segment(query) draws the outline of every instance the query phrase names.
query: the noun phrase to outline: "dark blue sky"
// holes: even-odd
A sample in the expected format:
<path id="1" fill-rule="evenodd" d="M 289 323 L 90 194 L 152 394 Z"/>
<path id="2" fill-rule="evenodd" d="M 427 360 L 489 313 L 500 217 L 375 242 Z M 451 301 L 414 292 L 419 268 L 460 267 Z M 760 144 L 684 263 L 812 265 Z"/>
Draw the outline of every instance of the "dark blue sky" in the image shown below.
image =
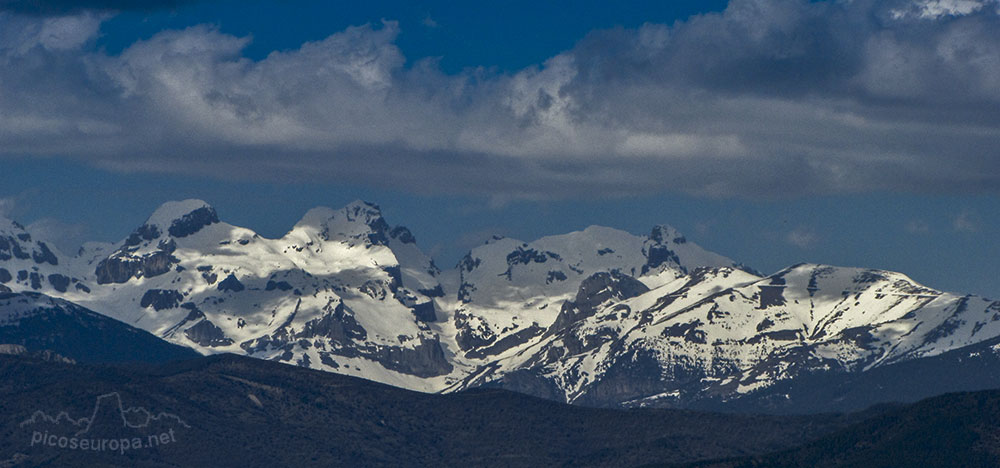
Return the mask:
<path id="1" fill-rule="evenodd" d="M 493 233 L 527 240 L 601 224 L 643 235 L 655 224 L 669 223 L 703 246 L 769 273 L 798 261 L 897 269 L 934 288 L 1000 297 L 998 213 L 1000 99 L 990 83 L 1000 83 L 1000 70 L 990 68 L 998 15 L 989 9 L 930 11 L 927 2 L 826 2 L 746 0 L 728 2 L 518 2 L 476 3 L 215 1 L 123 12 L 79 8 L 0 12 L 0 81 L 7 87 L 0 94 L 0 165 L 0 211 L 24 223 L 79 240 L 120 240 L 164 200 L 204 198 L 229 222 L 278 237 L 314 205 L 339 207 L 357 198 L 378 202 L 390 223 L 407 225 L 443 268 Z M 969 31 L 969 44 L 956 43 L 956 30 Z M 891 61 L 906 54 L 906 66 Z"/>

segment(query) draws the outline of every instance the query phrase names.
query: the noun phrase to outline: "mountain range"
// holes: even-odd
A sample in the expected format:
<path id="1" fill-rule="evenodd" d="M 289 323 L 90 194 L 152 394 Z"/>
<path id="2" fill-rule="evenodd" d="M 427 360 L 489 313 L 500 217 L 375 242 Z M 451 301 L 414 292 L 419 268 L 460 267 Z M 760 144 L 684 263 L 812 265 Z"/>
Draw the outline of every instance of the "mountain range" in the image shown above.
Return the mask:
<path id="1" fill-rule="evenodd" d="M 881 387 L 907 370 L 914 387 L 928 387 L 931 376 L 920 377 L 924 368 L 949 368 L 960 374 L 934 392 L 1000 387 L 996 373 L 976 371 L 976 361 L 988 369 L 1000 352 L 1000 301 L 934 290 L 896 272 L 809 264 L 794 265 L 769 275 L 702 248 L 668 225 L 654 226 L 646 237 L 600 226 L 530 242 L 498 237 L 472 250 L 452 269 L 441 269 L 418 248 L 414 235 L 406 227 L 389 225 L 377 205 L 358 201 L 338 210 L 320 207 L 309 211 L 286 235 L 273 240 L 221 221 L 215 209 L 199 199 L 165 203 L 124 239 L 114 244 L 87 243 L 74 255 L 67 255 L 16 222 L 0 218 L 0 290 L 9 292 L 8 301 L 39 301 L 92 311 L 201 354 L 232 353 L 359 377 L 422 392 L 450 392 L 482 387 L 498 387 L 568 403 L 607 407 L 735 408 L 780 412 L 860 409 L 879 401 L 911 401 L 931 395 L 903 387 L 894 392 L 862 392 L 846 381 Z M 815 388 L 842 390 L 824 402 L 809 398 Z"/>

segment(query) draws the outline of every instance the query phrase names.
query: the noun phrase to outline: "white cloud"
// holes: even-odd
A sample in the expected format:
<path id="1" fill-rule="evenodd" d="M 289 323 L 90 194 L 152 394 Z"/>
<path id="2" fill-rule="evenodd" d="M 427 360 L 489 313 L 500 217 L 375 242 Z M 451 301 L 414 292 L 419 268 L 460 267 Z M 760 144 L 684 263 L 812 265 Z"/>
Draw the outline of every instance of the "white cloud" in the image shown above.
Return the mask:
<path id="1" fill-rule="evenodd" d="M 799 227 L 789 232 L 785 238 L 786 242 L 797 247 L 804 249 L 814 246 L 821 238 L 809 228 Z"/>
<path id="2" fill-rule="evenodd" d="M 968 210 L 964 210 L 954 218 L 952 224 L 954 231 L 962 233 L 973 233 L 978 232 L 980 223 L 978 217 L 974 212 Z"/>
<path id="3" fill-rule="evenodd" d="M 250 38 L 233 37 L 208 26 L 161 32 L 112 56 L 92 46 L 102 17 L 89 14 L 51 18 L 0 14 L 0 157 L 71 157 L 116 170 L 173 172 L 224 177 L 293 180 L 338 180 L 427 192 L 487 193 L 497 200 L 571 195 L 610 196 L 671 191 L 710 196 L 776 196 L 882 190 L 996 192 L 1000 184 L 1000 134 L 1000 18 L 994 8 L 973 8 L 962 2 L 923 2 L 918 5 L 951 12 L 932 19 L 898 16 L 902 1 L 732 0 L 726 12 L 702 15 L 674 25 L 645 25 L 636 30 L 597 31 L 542 64 L 506 75 L 476 69 L 448 76 L 430 60 L 408 63 L 395 42 L 400 30 L 396 22 L 354 27 L 253 62 L 242 55 Z"/>
<path id="4" fill-rule="evenodd" d="M 936 20 L 944 16 L 964 16 L 977 12 L 989 5 L 998 3 L 994 0 L 917 0 L 906 6 L 892 10 L 893 18 L 900 19 L 915 16 L 924 19 Z"/>
<path id="5" fill-rule="evenodd" d="M 5 55 L 23 56 L 37 46 L 49 51 L 65 51 L 78 49 L 96 37 L 102 22 L 108 18 L 108 14 L 98 14 L 87 12 L 75 15 L 48 17 L 27 17 L 0 12 L 0 56 Z"/>

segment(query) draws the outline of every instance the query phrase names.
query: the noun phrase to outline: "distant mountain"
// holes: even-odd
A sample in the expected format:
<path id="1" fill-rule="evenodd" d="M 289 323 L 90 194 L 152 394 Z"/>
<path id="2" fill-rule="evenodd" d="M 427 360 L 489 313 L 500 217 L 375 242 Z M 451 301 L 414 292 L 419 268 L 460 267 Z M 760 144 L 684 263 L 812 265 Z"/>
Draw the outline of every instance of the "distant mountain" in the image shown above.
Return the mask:
<path id="1" fill-rule="evenodd" d="M 76 257 L 56 256 L 52 264 L 36 264 L 31 254 L 14 255 L 20 261 L 9 264 L 14 278 L 5 282 L 10 289 L 42 291 L 77 303 L 202 353 L 232 352 L 354 375 L 428 391 L 439 388 L 453 368 L 428 323 L 438 319 L 432 297 L 444 294 L 436 279 L 437 267 L 417 249 L 408 229 L 388 226 L 375 205 L 358 201 L 338 211 L 320 207 L 309 212 L 281 239 L 264 239 L 252 231 L 221 222 L 214 209 L 199 199 L 165 203 L 124 240 L 112 245 L 87 244 Z M 10 223 L 10 239 L 28 238 L 15 223 Z M 45 244 L 36 242 L 33 249 L 40 253 Z M 68 287 L 51 279 L 65 277 Z M 63 276 L 48 274 L 57 267 Z M 19 252 L 30 252 L 26 244 Z"/>
<path id="2" fill-rule="evenodd" d="M 585 230 L 564 235 L 546 237 L 529 243 L 507 238 L 497 238 L 469 252 L 459 263 L 448 291 L 456 291 L 456 302 L 447 308 L 454 311 L 454 319 L 456 352 L 473 363 L 487 364 L 514 348 L 537 341 L 556 320 L 564 303 L 574 297 L 585 280 L 593 274 L 612 272 L 639 279 L 645 286 L 652 287 L 673 281 L 699 267 L 738 267 L 735 261 L 701 249 L 670 226 L 656 226 L 648 237 L 639 237 L 619 230 L 592 225 Z"/>
<path id="3" fill-rule="evenodd" d="M 705 250 L 668 225 L 655 226 L 646 237 L 599 226 L 530 242 L 498 237 L 470 251 L 453 269 L 441 271 L 418 247 L 414 235 L 405 227 L 389 225 L 376 204 L 358 201 L 341 209 L 313 208 L 281 239 L 266 239 L 249 230 L 224 223 L 213 208 L 199 199 L 166 203 L 117 244 L 86 244 L 76 256 L 66 256 L 12 221 L 0 220 L 0 289 L 39 292 L 70 301 L 204 354 L 231 352 L 359 377 L 420 391 L 448 392 L 479 387 L 499 387 L 565 402 L 594 406 L 644 406 L 795 411 L 829 407 L 804 395 L 812 382 L 866 381 L 877 388 L 884 369 L 913 361 L 939 367 L 941 360 L 924 360 L 953 353 L 996 354 L 987 344 L 1000 339 L 1000 301 L 936 291 L 895 272 L 802 263 L 766 276 L 729 258 Z M 881 401 L 906 400 L 927 396 L 894 386 L 896 392 L 854 392 L 838 409 L 858 409 Z M 941 391 L 985 388 L 994 378 L 958 364 L 963 374 L 936 388 Z"/>
<path id="4" fill-rule="evenodd" d="M 804 376 L 826 373 L 840 375 L 867 372 L 889 365 L 937 355 L 1000 337 L 1000 303 L 972 296 L 957 296 L 923 287 L 903 275 L 884 271 L 802 264 L 763 278 L 732 268 L 702 268 L 653 290 L 644 290 L 634 279 L 620 274 L 594 278 L 594 286 L 581 289 L 575 300 L 564 303 L 557 322 L 533 343 L 472 374 L 458 388 L 492 385 L 588 405 L 689 406 L 700 400 L 731 401 Z M 856 402 L 863 407 L 879 401 L 892 401 L 897 395 L 871 395 L 874 400 Z"/>
<path id="5" fill-rule="evenodd" d="M 656 409 L 626 410 L 596 409 L 567 405 L 500 390 L 476 390 L 447 395 L 433 395 L 405 390 L 360 379 L 231 355 L 219 355 L 191 361 L 144 367 L 73 365 L 0 355 L 0 375 L 18 377 L 0 379 L 0 458 L 0 466 L 242 467 L 247 466 L 345 467 L 366 466 L 632 466 L 663 461 L 679 463 L 714 458 L 761 454 L 802 444 L 853 423 L 858 417 L 830 416 L 739 416 Z M 95 440 L 115 439 L 115 450 L 74 450 L 58 446 L 58 437 Z M 127 451 L 116 447 L 119 440 L 131 441 Z"/>
<path id="6" fill-rule="evenodd" d="M 822 412 L 847 412 L 861 410 L 877 402 L 896 402 L 909 403 L 950 392 L 1000 389 L 1000 337 L 933 356 L 876 367 L 864 372 L 832 372 L 816 371 L 779 381 L 772 385 L 733 399 L 718 399 L 706 398 L 689 403 L 687 408 L 715 411 L 733 411 L 758 413 L 799 414 Z"/>
<path id="7" fill-rule="evenodd" d="M 25 354 L 37 356 L 47 356 L 55 360 L 70 360 L 89 363 L 113 363 L 136 362 L 152 363 L 195 358 L 201 356 L 188 348 L 169 343 L 149 333 L 66 301 L 49 297 L 39 293 L 0 293 L 0 348 L 0 354 Z"/>

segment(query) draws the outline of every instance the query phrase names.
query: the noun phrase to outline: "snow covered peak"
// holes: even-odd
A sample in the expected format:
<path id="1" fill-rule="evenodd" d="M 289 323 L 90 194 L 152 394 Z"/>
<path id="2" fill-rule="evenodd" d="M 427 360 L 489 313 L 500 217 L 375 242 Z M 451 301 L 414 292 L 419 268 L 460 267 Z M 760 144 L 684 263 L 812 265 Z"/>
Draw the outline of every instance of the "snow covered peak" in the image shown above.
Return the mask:
<path id="1" fill-rule="evenodd" d="M 921 285 L 902 273 L 884 270 L 850 267 L 842 267 L 820 264 L 801 263 L 786 268 L 765 278 L 771 285 L 786 285 L 816 290 L 820 289 L 853 292 L 861 291 L 873 288 L 881 291 L 897 294 L 938 295 L 942 292 Z"/>
<path id="2" fill-rule="evenodd" d="M 0 216 L 0 262 L 11 262 L 1 266 L 13 267 L 16 265 L 29 267 L 38 273 L 38 268 L 47 264 L 53 266 L 58 265 L 59 261 L 63 256 L 57 249 L 48 245 L 43 241 L 33 237 L 23 225 L 9 219 Z"/>
<path id="3" fill-rule="evenodd" d="M 146 224 L 164 226 L 168 226 L 174 221 L 203 208 L 215 212 L 214 208 L 205 201 L 197 199 L 188 199 L 180 201 L 170 201 L 162 204 L 154 211 L 146 221 Z"/>
<path id="4" fill-rule="evenodd" d="M 0 216 L 0 236 L 7 236 L 28 235 L 24 227 L 20 224 L 8 218 Z"/>
<path id="5" fill-rule="evenodd" d="M 382 216 L 378 204 L 357 200 L 339 210 L 335 210 L 327 207 L 317 207 L 308 211 L 288 235 L 305 235 L 311 238 L 317 238 L 323 241 L 339 241 L 352 243 L 356 241 L 366 239 L 369 243 L 377 245 L 387 245 L 389 226 Z"/>
<path id="6" fill-rule="evenodd" d="M 165 203 L 155 210 L 153 214 L 147 219 L 145 224 L 132 233 L 146 240 L 157 238 L 163 233 L 176 238 L 185 237 L 194 234 L 206 226 L 219 222 L 218 216 L 214 208 L 204 201 L 196 199 L 189 199 L 181 201 L 173 201 Z"/>
<path id="7" fill-rule="evenodd" d="M 336 211 L 328 207 L 321 206 L 313 208 L 306 212 L 304 216 L 297 222 L 293 228 L 293 230 L 304 229 L 322 230 L 326 222 L 336 217 Z"/>
<path id="8" fill-rule="evenodd" d="M 743 268 L 731 259 L 707 250 L 687 240 L 679 231 L 668 225 L 657 225 L 652 229 L 650 234 L 643 246 L 643 253 L 647 260 L 646 264 L 642 268 L 642 274 L 648 274 L 657 275 L 666 270 L 678 270 L 685 273 L 699 266 L 718 267 L 733 266 Z"/>
<path id="9" fill-rule="evenodd" d="M 342 211 L 353 214 L 355 216 L 365 215 L 367 217 L 382 217 L 381 209 L 378 204 L 358 199 L 345 206 Z"/>
<path id="10" fill-rule="evenodd" d="M 661 224 L 653 227 L 649 236 L 650 239 L 658 243 L 664 243 L 683 244 L 687 242 L 686 238 L 676 229 L 669 225 Z"/>

